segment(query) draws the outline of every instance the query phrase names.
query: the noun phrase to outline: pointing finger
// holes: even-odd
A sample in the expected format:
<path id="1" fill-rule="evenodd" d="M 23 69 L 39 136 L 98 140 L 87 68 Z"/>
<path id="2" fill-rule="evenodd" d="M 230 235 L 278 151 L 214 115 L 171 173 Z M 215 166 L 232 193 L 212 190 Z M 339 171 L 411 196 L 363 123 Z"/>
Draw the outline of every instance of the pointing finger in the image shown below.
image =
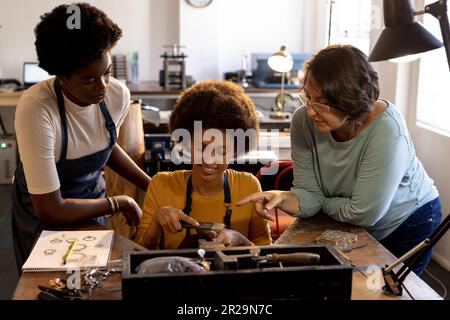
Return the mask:
<path id="1" fill-rule="evenodd" d="M 241 200 L 236 203 L 236 206 L 242 206 L 251 203 L 253 203 L 259 200 L 263 200 L 266 199 L 264 192 L 259 192 L 248 196 Z"/>

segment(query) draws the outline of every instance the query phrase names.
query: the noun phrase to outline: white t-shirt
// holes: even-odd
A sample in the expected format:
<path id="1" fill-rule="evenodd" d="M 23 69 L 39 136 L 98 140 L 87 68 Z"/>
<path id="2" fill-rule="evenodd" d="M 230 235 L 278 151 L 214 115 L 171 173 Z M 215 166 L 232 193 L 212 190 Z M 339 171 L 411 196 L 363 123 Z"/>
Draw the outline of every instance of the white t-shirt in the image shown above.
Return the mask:
<path id="1" fill-rule="evenodd" d="M 54 77 L 33 86 L 23 94 L 17 105 L 15 119 L 15 126 L 20 156 L 23 165 L 29 194 L 43 194 L 53 192 L 60 188 L 60 183 L 56 167 L 56 163 L 60 158 L 62 142 L 61 123 L 54 87 Z M 105 122 L 99 104 L 94 104 L 84 107 L 78 106 L 64 96 L 64 101 L 67 120 L 68 138 L 67 159 L 76 159 L 106 149 L 110 143 L 110 136 L 105 126 Z M 112 119 L 116 125 L 117 133 L 129 109 L 130 95 L 129 89 L 122 83 L 111 77 L 106 94 L 104 99 Z"/>

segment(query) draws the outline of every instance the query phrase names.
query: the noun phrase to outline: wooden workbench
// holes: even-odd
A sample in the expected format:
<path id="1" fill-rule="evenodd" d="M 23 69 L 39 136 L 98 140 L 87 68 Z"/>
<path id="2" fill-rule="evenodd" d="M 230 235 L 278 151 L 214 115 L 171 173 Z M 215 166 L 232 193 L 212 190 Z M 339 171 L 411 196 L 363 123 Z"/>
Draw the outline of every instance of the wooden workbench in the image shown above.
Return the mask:
<path id="1" fill-rule="evenodd" d="M 160 87 L 156 81 L 144 81 L 137 84 L 133 84 L 129 83 L 127 86 L 130 90 L 132 97 L 135 98 L 151 96 L 172 96 L 176 99 L 182 91 L 181 89 L 167 89 Z M 13 92 L 0 92 L 0 106 L 16 106 L 20 98 L 24 91 L 17 91 Z M 246 94 L 259 95 L 269 95 L 274 97 L 278 94 L 279 90 L 271 88 L 258 88 L 251 86 L 245 89 Z M 286 89 L 286 92 L 290 92 L 291 94 L 295 94 L 298 89 Z"/>
<path id="2" fill-rule="evenodd" d="M 0 93 L 0 107 L 15 107 L 17 104 L 23 92 L 24 91 L 19 91 L 15 92 L 4 92 Z"/>
<path id="3" fill-rule="evenodd" d="M 12 300 L 36 300 L 40 291 L 37 285 L 46 285 L 50 279 L 59 278 L 66 279 L 68 275 L 64 272 L 24 272 L 20 277 L 13 296 Z M 111 290 L 107 291 L 99 289 L 95 291 L 91 298 L 94 300 L 118 300 L 122 299 L 122 294 L 121 290 L 113 290 L 113 288 L 120 288 L 121 284 L 121 278 L 120 273 L 116 273 L 105 282 L 105 287 L 107 287 Z M 122 259 L 122 253 L 125 251 L 141 251 L 146 249 L 134 242 L 122 236 L 115 233 L 112 251 L 111 250 L 110 261 Z M 84 224 L 80 224 L 77 230 L 83 230 L 104 229 L 104 227 L 95 223 L 86 223 Z"/>
<path id="4" fill-rule="evenodd" d="M 400 297 L 387 295 L 380 290 L 384 284 L 380 271 L 371 270 L 392 263 L 396 258 L 369 234 L 361 228 L 336 222 L 323 215 L 317 215 L 308 219 L 297 220 L 285 231 L 277 241 L 275 245 L 296 244 L 310 244 L 325 230 L 332 229 L 357 233 L 358 237 L 357 247 L 346 254 L 358 268 L 365 272 L 367 279 L 357 271 L 353 271 L 352 300 L 396 300 L 411 299 L 406 293 Z M 27 300 L 37 299 L 39 291 L 38 284 L 47 284 L 48 280 L 58 277 L 67 278 L 65 272 L 44 272 L 40 273 L 22 273 L 12 299 Z M 438 294 L 416 275 L 411 272 L 406 279 L 405 284 L 408 289 L 415 299 L 425 299 L 429 300 L 442 299 Z M 121 259 L 123 251 L 144 250 L 144 248 L 129 240 L 119 235 L 116 235 L 110 260 Z M 100 289 L 94 292 L 92 299 L 110 300 L 123 298 L 120 289 L 115 291 L 104 291 Z M 120 274 L 117 274 L 104 283 L 107 288 L 120 288 L 121 284 Z M 87 224 L 77 229 L 93 229 L 102 227 L 98 225 Z"/>
<path id="5" fill-rule="evenodd" d="M 366 274 L 367 279 L 355 269 L 353 273 L 352 293 L 351 300 L 406 300 L 411 299 L 404 289 L 402 297 L 392 296 L 383 293 L 382 288 L 384 284 L 380 268 L 390 264 L 397 258 L 377 241 L 367 232 L 363 229 L 359 227 L 347 224 L 337 222 L 322 214 L 318 214 L 310 218 L 297 220 L 289 226 L 276 242 L 277 245 L 290 244 L 310 244 L 326 230 L 339 230 L 358 234 L 358 240 L 353 249 L 349 252 L 345 253 L 357 267 Z M 404 283 L 407 288 L 413 297 L 418 300 L 434 300 L 442 298 L 420 278 L 412 272 L 407 277 Z"/>

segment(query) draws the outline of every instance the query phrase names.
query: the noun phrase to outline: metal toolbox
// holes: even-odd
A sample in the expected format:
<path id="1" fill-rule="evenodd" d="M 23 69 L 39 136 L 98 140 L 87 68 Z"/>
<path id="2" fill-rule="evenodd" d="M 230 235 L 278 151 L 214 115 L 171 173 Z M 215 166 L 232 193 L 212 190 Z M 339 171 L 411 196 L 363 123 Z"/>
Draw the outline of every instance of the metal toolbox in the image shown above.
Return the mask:
<path id="1" fill-rule="evenodd" d="M 136 268 L 144 261 L 148 259 L 173 256 L 191 258 L 198 258 L 198 249 L 166 250 L 157 250 L 142 252 L 128 252 L 124 253 L 122 276 L 122 291 L 124 299 L 135 299 L 176 301 L 202 301 L 245 300 L 275 300 L 350 299 L 352 283 L 352 268 L 333 247 L 321 245 L 303 245 L 299 246 L 276 246 L 238 247 L 206 250 L 205 259 L 210 265 L 210 271 L 193 273 L 176 272 L 170 273 L 154 273 L 142 275 L 136 272 Z M 278 256 L 294 256 L 299 253 L 316 254 L 320 256 L 320 261 L 312 265 L 299 265 L 294 262 L 287 260 L 280 263 L 274 262 L 268 262 L 263 258 Z M 255 248 L 259 249 L 255 255 Z"/>

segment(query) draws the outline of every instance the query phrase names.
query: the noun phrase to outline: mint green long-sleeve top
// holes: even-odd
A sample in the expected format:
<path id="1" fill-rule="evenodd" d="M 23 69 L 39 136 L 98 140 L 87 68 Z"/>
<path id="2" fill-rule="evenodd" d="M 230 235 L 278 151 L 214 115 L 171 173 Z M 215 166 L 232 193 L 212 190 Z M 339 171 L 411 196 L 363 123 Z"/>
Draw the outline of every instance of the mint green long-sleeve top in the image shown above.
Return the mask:
<path id="1" fill-rule="evenodd" d="M 385 238 L 421 206 L 439 196 L 437 189 L 416 156 L 413 144 L 403 117 L 389 102 L 387 109 L 356 137 L 348 141 L 340 142 L 335 141 L 330 133 L 321 133 L 315 130 L 313 120 L 306 116 L 306 107 L 299 108 L 293 115 L 291 126 L 291 150 L 294 163 L 294 182 L 291 191 L 300 199 L 300 209 L 298 216 L 304 218 L 309 217 L 321 211 L 338 221 L 349 223 L 363 227 L 378 240 Z"/>

